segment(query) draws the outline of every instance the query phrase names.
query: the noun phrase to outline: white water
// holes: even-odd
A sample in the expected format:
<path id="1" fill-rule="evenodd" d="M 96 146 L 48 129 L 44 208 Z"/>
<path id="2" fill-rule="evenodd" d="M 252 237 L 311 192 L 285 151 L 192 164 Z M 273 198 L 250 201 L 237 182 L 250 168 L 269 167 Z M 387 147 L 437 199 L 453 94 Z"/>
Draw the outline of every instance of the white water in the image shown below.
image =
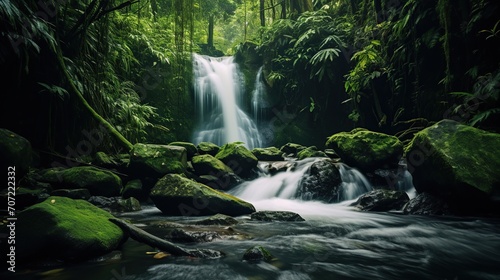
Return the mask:
<path id="1" fill-rule="evenodd" d="M 262 142 L 257 128 L 253 120 L 241 109 L 242 105 L 244 91 L 242 86 L 244 83 L 240 72 L 232 57 L 227 57 L 217 58 L 193 54 L 194 87 L 195 101 L 195 109 L 199 117 L 199 128 L 195 133 L 193 141 L 196 144 L 206 141 L 221 145 L 232 142 L 240 141 L 244 143 L 246 147 L 250 149 L 261 146 Z"/>
<path id="2" fill-rule="evenodd" d="M 268 107 L 268 105 L 265 99 L 266 88 L 262 80 L 262 75 L 263 67 L 260 67 L 257 73 L 256 80 L 255 79 L 254 89 L 252 93 L 252 109 L 253 117 L 256 123 L 259 124 L 262 122 L 263 118 L 263 109 L 267 107 Z"/>

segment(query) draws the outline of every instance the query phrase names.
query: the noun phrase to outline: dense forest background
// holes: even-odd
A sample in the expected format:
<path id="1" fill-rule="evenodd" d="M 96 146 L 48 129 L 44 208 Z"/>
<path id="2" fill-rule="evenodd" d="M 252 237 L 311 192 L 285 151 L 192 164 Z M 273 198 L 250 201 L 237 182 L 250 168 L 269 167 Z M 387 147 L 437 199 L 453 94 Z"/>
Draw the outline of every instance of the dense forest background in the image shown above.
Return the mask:
<path id="1" fill-rule="evenodd" d="M 290 141 L 308 145 L 323 145 L 327 135 L 357 127 L 394 134 L 404 140 L 431 123 L 444 118 L 450 118 L 498 133 L 500 82 L 499 60 L 500 40 L 500 2 L 493 0 L 439 0 L 435 1 L 397 0 L 152 0 L 33 0 L 21 1 L 1 0 L 0 5 L 0 63 L 2 70 L 1 127 L 9 129 L 29 139 L 34 147 L 46 154 L 76 157 L 100 151 L 115 153 L 129 149 L 134 142 L 165 143 L 190 140 L 196 124 L 194 116 L 191 56 L 193 52 L 217 56 L 234 54 L 246 78 L 245 83 L 249 92 L 253 86 L 256 72 L 262 65 L 267 88 L 268 117 L 267 144 L 278 146 Z M 82 139 L 94 140 L 92 147 L 78 147 Z"/>

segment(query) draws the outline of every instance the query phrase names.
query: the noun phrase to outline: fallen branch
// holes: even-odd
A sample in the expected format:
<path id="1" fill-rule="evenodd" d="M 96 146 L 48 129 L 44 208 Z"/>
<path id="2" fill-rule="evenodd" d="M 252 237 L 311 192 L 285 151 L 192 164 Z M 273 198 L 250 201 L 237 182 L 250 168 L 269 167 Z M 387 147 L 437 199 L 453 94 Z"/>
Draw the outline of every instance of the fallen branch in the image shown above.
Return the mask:
<path id="1" fill-rule="evenodd" d="M 215 250 L 205 249 L 187 249 L 176 245 L 172 243 L 151 234 L 135 226 L 120 219 L 114 218 L 110 218 L 109 220 L 117 225 L 124 231 L 133 239 L 137 241 L 148 245 L 176 256 L 186 256 L 204 258 L 219 258 L 225 255 L 224 253 Z"/>

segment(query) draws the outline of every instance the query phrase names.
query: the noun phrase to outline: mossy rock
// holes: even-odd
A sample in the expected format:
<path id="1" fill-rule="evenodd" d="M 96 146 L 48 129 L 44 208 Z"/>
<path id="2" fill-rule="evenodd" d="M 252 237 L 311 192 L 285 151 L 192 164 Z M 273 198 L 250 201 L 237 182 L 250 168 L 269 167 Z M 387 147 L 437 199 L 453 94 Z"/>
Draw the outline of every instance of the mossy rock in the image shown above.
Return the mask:
<path id="1" fill-rule="evenodd" d="M 138 143 L 134 145 L 131 151 L 129 168 L 132 173 L 138 176 L 145 177 L 152 177 L 159 178 L 166 174 L 173 173 L 184 173 L 187 166 L 187 152 L 186 148 L 178 146 Z"/>
<path id="2" fill-rule="evenodd" d="M 269 263 L 276 259 L 275 258 L 268 250 L 261 246 L 255 246 L 246 250 L 243 256 L 243 260 L 245 260 L 251 262 L 258 262 L 263 261 Z"/>
<path id="3" fill-rule="evenodd" d="M 389 168 L 396 167 L 403 154 L 403 144 L 397 137 L 385 134 L 358 128 L 350 132 L 340 132 L 329 137 L 326 143 L 326 148 L 333 149 L 341 158 L 343 162 L 352 167 L 358 168 L 363 171 L 372 171 L 381 168 Z"/>
<path id="4" fill-rule="evenodd" d="M 380 211 L 401 210 L 404 205 L 409 201 L 408 195 L 404 191 L 400 191 L 381 189 L 377 189 L 364 194 L 357 199 L 351 206 L 354 206 L 363 211 Z"/>
<path id="5" fill-rule="evenodd" d="M 198 144 L 197 149 L 199 154 L 209 154 L 213 156 L 214 156 L 219 152 L 220 148 L 219 146 L 213 143 L 209 142 L 202 142 Z"/>
<path id="6" fill-rule="evenodd" d="M 188 142 L 184 142 L 176 141 L 177 142 L 172 142 L 167 145 L 183 147 L 186 149 L 187 153 L 187 159 L 189 160 L 198 153 L 198 150 L 196 146 L 192 143 Z"/>
<path id="7" fill-rule="evenodd" d="M 51 196 L 41 203 L 32 206 L 17 214 L 16 233 L 16 254 L 19 259 L 38 259 L 42 257 L 50 257 L 62 260 L 80 260 L 100 256 L 116 249 L 126 240 L 126 236 L 119 227 L 108 220 L 114 216 L 84 200 L 75 200 L 65 197 Z"/>
<path id="8" fill-rule="evenodd" d="M 489 204 L 494 202 L 494 197 L 500 193 L 500 178 L 499 174 L 500 160 L 500 134 L 492 133 L 450 120 L 443 120 L 416 134 L 405 150 L 408 169 L 412 173 L 414 186 L 419 193 L 426 192 L 445 199 L 455 211 L 488 211 Z"/>
<path id="9" fill-rule="evenodd" d="M 142 181 L 139 179 L 136 179 L 128 181 L 122 190 L 121 195 L 124 199 L 129 199 L 127 198 L 133 197 L 141 201 L 143 201 L 147 199 L 147 193 L 144 191 Z"/>
<path id="10" fill-rule="evenodd" d="M 319 149 L 315 146 L 312 146 L 305 149 L 304 149 L 297 153 L 297 158 L 300 160 L 302 160 L 306 158 L 317 157 L 328 157 L 324 152 L 317 150 Z"/>
<path id="11" fill-rule="evenodd" d="M 219 213 L 231 216 L 238 216 L 252 213 L 256 210 L 251 204 L 231 195 L 215 190 L 207 186 L 176 174 L 167 174 L 158 181 L 151 191 L 150 196 L 155 204 L 164 214 L 169 215 L 197 216 L 212 215 Z"/>
<path id="12" fill-rule="evenodd" d="M 266 221 L 284 221 L 288 222 L 305 221 L 299 214 L 293 212 L 287 211 L 259 211 L 251 214 L 251 220 Z"/>
<path id="13" fill-rule="evenodd" d="M 220 150 L 215 157 L 223 162 L 228 166 L 238 175 L 242 177 L 246 177 L 250 176 L 253 169 L 257 167 L 258 159 L 240 142 L 234 142 L 223 145 Z"/>
<path id="14" fill-rule="evenodd" d="M 251 151 L 254 156 L 260 161 L 279 161 L 283 160 L 282 151 L 275 147 L 268 147 L 266 148 L 255 148 Z"/>
<path id="15" fill-rule="evenodd" d="M 201 176 L 204 175 L 211 175 L 216 176 L 223 175 L 229 173 L 234 173 L 233 170 L 226 165 L 218 159 L 208 154 L 204 154 L 206 155 L 201 155 L 193 157 L 192 162 L 193 167 L 197 175 Z"/>
<path id="16" fill-rule="evenodd" d="M 26 175 L 32 163 L 32 149 L 31 145 L 29 141 L 23 137 L 11 131 L 6 129 L 0 128 L 0 164 L 1 170 L 7 172 L 9 166 L 15 167 L 15 170 L 8 170 L 10 171 L 14 171 L 16 176 L 16 180 L 20 179 L 25 175 Z M 2 188 L 6 188 L 7 184 L 3 184 Z"/>
<path id="17" fill-rule="evenodd" d="M 47 169 L 40 172 L 41 176 L 40 181 L 50 183 L 54 189 L 79 189 L 83 188 L 88 189 L 91 195 L 95 195 L 111 197 L 119 195 L 122 187 L 122 181 L 118 176 L 110 171 L 88 166 L 80 166 L 67 169 L 55 168 Z"/>
<path id="18" fill-rule="evenodd" d="M 280 148 L 281 151 L 287 155 L 291 154 L 295 155 L 299 152 L 305 149 L 306 149 L 306 147 L 302 145 L 294 143 L 287 143 Z"/>

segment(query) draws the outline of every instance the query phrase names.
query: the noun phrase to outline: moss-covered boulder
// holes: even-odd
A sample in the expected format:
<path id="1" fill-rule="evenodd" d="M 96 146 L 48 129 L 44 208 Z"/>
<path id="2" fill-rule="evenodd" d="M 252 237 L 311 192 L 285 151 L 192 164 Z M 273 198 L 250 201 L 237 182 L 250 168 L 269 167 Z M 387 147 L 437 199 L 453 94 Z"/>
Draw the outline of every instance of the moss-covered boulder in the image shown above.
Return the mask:
<path id="1" fill-rule="evenodd" d="M 196 174 L 200 176 L 203 175 L 210 175 L 217 176 L 222 175 L 228 173 L 233 173 L 233 170 L 230 168 L 220 160 L 208 154 L 200 155 L 192 158 L 192 164 Z"/>
<path id="2" fill-rule="evenodd" d="M 291 155 L 297 155 L 297 153 L 305 149 L 306 149 L 306 147 L 299 144 L 293 143 L 287 143 L 280 148 L 281 151 L 287 155 L 293 154 Z"/>
<path id="3" fill-rule="evenodd" d="M 351 206 L 354 206 L 359 209 L 363 211 L 380 211 L 401 210 L 404 205 L 409 201 L 408 195 L 403 191 L 399 191 L 383 189 L 377 189 L 364 194 L 357 199 Z"/>
<path id="4" fill-rule="evenodd" d="M 164 214 L 169 215 L 197 216 L 212 215 L 219 213 L 231 216 L 238 216 L 252 213 L 256 210 L 251 204 L 233 196 L 213 189 L 207 186 L 191 180 L 177 174 L 167 174 L 158 181 L 151 191 L 150 196 L 155 204 Z"/>
<path id="5" fill-rule="evenodd" d="M 306 158 L 317 157 L 327 157 L 327 155 L 323 152 L 319 150 L 318 149 L 316 146 L 311 146 L 298 152 L 297 157 L 300 160 L 302 160 Z"/>
<path id="6" fill-rule="evenodd" d="M 79 199 L 88 200 L 91 196 L 91 195 L 88 189 L 58 189 L 51 192 L 51 196 L 56 196 L 65 197 L 73 199 Z"/>
<path id="7" fill-rule="evenodd" d="M 213 156 L 214 156 L 219 152 L 220 148 L 219 146 L 213 143 L 209 142 L 202 142 L 198 144 L 197 149 L 199 154 L 209 154 Z"/>
<path id="8" fill-rule="evenodd" d="M 363 171 L 372 171 L 381 168 L 385 169 L 397 166 L 397 165 L 403 154 L 403 143 L 396 137 L 382 133 L 374 132 L 362 129 L 356 129 L 350 132 L 340 132 L 329 137 L 326 143 L 326 148 L 333 149 L 347 165 L 358 168 Z"/>
<path id="9" fill-rule="evenodd" d="M 497 198 L 500 193 L 500 134 L 492 133 L 469 126 L 450 120 L 443 120 L 416 134 L 405 150 L 409 170 L 412 174 L 414 185 L 418 193 L 425 192 L 445 199 L 456 213 L 472 214 L 474 212 L 500 212 Z"/>
<path id="10" fill-rule="evenodd" d="M 31 145 L 29 141 L 23 137 L 11 131 L 6 129 L 0 128 L 0 167 L 7 175 L 7 171 L 15 172 L 15 178 L 18 180 L 22 178 L 28 171 L 32 163 L 32 149 Z M 8 167 L 15 167 L 15 170 L 8 170 Z M 8 184 L 2 184 L 2 188 L 6 188 Z"/>
<path id="11" fill-rule="evenodd" d="M 19 259 L 38 259 L 42 257 L 51 257 L 63 260 L 78 260 L 90 258 L 102 255 L 116 249 L 127 238 L 119 227 L 108 220 L 114 216 L 83 200 L 75 200 L 63 197 L 51 196 L 41 203 L 29 207 L 17 215 L 16 232 L 16 254 Z"/>
<path id="12" fill-rule="evenodd" d="M 181 173 L 185 172 L 187 165 L 187 152 L 186 148 L 178 146 L 138 143 L 133 146 L 130 155 L 130 162 L 129 167 L 131 172 L 136 175 L 142 177 L 154 177 L 159 178 L 166 174 L 173 173 Z"/>
<path id="13" fill-rule="evenodd" d="M 283 159 L 283 152 L 277 148 L 275 147 L 269 147 L 265 148 L 255 148 L 251 151 L 254 156 L 260 161 L 282 161 Z"/>
<path id="14" fill-rule="evenodd" d="M 88 166 L 80 166 L 67 169 L 55 168 L 47 169 L 41 171 L 39 180 L 42 182 L 50 183 L 54 189 L 79 189 L 83 188 L 88 189 L 91 195 L 96 195 L 110 197 L 119 195 L 122 187 L 122 181 L 117 175 L 107 170 L 104 170 Z"/>
<path id="15" fill-rule="evenodd" d="M 240 142 L 234 142 L 223 145 L 220 150 L 215 157 L 223 162 L 228 166 L 238 175 L 242 177 L 247 177 L 251 175 L 254 168 L 256 168 L 258 163 L 258 159 Z"/>
<path id="16" fill-rule="evenodd" d="M 122 190 L 121 195 L 124 199 L 129 199 L 127 198 L 133 197 L 141 201 L 143 201 L 147 199 L 147 194 L 143 187 L 142 181 L 139 179 L 134 179 L 127 182 Z"/>
<path id="17" fill-rule="evenodd" d="M 175 141 L 177 142 L 172 142 L 167 145 L 183 147 L 186 149 L 187 153 L 187 159 L 189 160 L 198 153 L 197 147 L 192 143 L 188 142 L 187 142 Z"/>

